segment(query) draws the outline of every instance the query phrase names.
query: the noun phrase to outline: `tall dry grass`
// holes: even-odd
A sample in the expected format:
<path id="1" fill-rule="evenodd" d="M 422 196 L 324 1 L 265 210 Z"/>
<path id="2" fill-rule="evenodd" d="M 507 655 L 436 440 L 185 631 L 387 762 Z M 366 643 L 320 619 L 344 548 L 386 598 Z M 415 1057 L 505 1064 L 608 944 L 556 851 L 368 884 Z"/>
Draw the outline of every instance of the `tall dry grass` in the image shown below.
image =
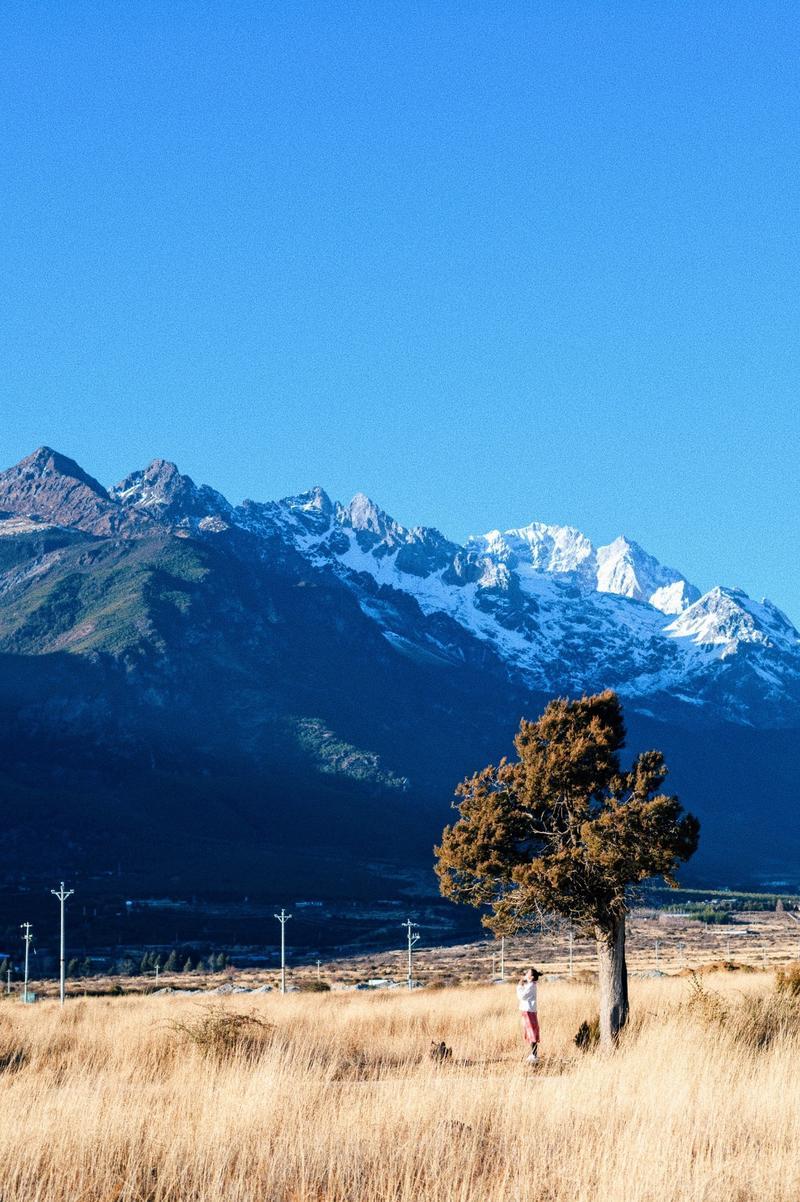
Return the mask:
<path id="1" fill-rule="evenodd" d="M 184 1202 L 385 1202 L 531 1200 L 538 1202 L 774 1202 L 800 1198 L 800 1039 L 789 998 L 775 996 L 787 1009 L 762 1048 L 747 1038 L 747 1013 L 772 1006 L 772 977 L 707 977 L 711 1000 L 694 1001 L 690 982 L 673 979 L 633 982 L 635 1022 L 616 1054 L 580 1053 L 571 1038 L 595 1006 L 592 987 L 561 982 L 541 985 L 542 1063 L 536 1070 L 526 1066 L 511 987 L 460 988 L 404 994 L 337 994 L 233 999 L 225 1004 L 222 1022 L 190 998 L 166 997 L 75 1000 L 61 1013 L 53 1003 L 0 1005 L 0 1197 L 3 1202 Z M 431 1040 L 446 1040 L 454 1055 L 439 1064 L 428 1057 Z"/>

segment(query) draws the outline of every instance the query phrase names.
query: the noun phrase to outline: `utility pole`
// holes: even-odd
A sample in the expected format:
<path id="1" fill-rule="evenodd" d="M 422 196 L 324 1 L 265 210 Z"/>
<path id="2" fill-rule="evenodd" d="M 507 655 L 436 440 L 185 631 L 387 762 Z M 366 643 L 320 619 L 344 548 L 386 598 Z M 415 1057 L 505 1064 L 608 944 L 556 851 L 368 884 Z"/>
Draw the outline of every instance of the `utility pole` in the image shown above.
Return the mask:
<path id="1" fill-rule="evenodd" d="M 29 949 L 30 943 L 33 937 L 31 932 L 32 928 L 32 924 L 28 922 L 21 924 L 21 927 L 24 931 L 23 939 L 25 943 L 24 972 L 24 982 L 23 1001 L 27 1003 L 28 999 L 29 959 Z"/>
<path id="2" fill-rule="evenodd" d="M 321 960 L 317 958 L 316 962 L 317 976 L 317 980 L 320 981 L 321 979 Z"/>
<path id="3" fill-rule="evenodd" d="M 568 946 L 569 962 L 569 977 L 573 977 L 573 962 L 574 940 L 574 932 L 571 925 L 569 929 L 568 941 L 569 947 Z"/>
<path id="4" fill-rule="evenodd" d="M 7 972 L 7 983 L 6 994 L 10 996 L 11 988 L 11 967 L 8 967 Z"/>
<path id="5" fill-rule="evenodd" d="M 419 931 L 414 929 L 419 926 L 408 919 L 402 926 L 407 929 L 407 986 L 409 990 L 413 989 L 412 956 L 412 950 L 415 944 L 419 941 L 420 937 Z"/>
<path id="6" fill-rule="evenodd" d="M 292 915 L 284 913 L 286 909 L 282 908 L 280 915 L 276 914 L 273 916 L 281 923 L 281 986 L 280 990 L 283 995 L 286 991 L 285 956 L 285 926 L 287 921 L 291 919 Z"/>
<path id="7" fill-rule="evenodd" d="M 501 981 L 505 982 L 505 935 L 501 935 L 500 965 L 500 977 Z"/>
<path id="8" fill-rule="evenodd" d="M 659 953 L 660 943 L 657 938 L 655 941 L 655 963 L 656 969 L 658 969 L 659 961 Z"/>
<path id="9" fill-rule="evenodd" d="M 60 901 L 60 1004 L 63 1009 L 65 999 L 65 912 L 64 908 L 66 900 L 73 895 L 74 890 L 66 890 L 62 880 L 59 890 L 51 889 L 51 893 Z"/>

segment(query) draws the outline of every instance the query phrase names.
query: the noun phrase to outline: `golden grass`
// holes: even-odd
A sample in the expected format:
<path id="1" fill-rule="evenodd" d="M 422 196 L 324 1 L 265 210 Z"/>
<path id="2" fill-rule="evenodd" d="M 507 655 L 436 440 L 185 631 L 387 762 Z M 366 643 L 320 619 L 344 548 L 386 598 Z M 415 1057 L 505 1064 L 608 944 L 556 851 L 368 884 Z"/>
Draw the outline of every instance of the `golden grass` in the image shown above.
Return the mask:
<path id="1" fill-rule="evenodd" d="M 571 1040 L 581 1021 L 595 1010 L 592 988 L 566 981 L 541 984 L 542 1061 L 536 1070 L 526 1066 L 511 986 L 475 987 L 409 993 L 263 996 L 225 999 L 224 1014 L 254 1015 L 261 1023 L 228 1021 L 220 1038 L 204 1039 L 202 1024 L 214 1025 L 196 999 L 172 996 L 73 1000 L 62 1013 L 54 1003 L 0 1005 L 0 1199 L 4 1202 L 361 1202 L 735 1202 L 793 1200 L 800 1198 L 800 1034 L 790 1022 L 762 1052 L 748 1047 L 704 1006 L 688 1006 L 692 986 L 684 979 L 633 981 L 634 1023 L 617 1054 L 581 1054 Z M 774 990 L 771 975 L 704 977 L 735 1010 Z M 431 1040 L 446 1040 L 454 1055 L 439 1064 L 428 1057 Z"/>

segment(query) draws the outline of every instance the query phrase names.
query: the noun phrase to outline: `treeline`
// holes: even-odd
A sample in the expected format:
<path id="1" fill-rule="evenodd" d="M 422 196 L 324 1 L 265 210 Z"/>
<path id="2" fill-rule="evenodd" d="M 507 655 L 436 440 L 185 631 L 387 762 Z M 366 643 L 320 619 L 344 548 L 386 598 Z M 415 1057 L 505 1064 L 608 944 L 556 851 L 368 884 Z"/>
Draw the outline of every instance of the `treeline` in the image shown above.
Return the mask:
<path id="1" fill-rule="evenodd" d="M 161 974 L 190 973 L 216 973 L 224 971 L 231 963 L 228 953 L 223 952 L 203 954 L 189 948 L 174 948 L 168 953 L 145 952 L 139 959 L 129 956 L 110 961 L 87 957 L 72 957 L 66 964 L 66 974 L 69 979 L 79 979 L 106 975 L 141 976 L 154 977 Z M 9 968 L 15 977 L 19 974 L 20 968 L 5 958 L 0 963 L 0 979 L 5 982 Z"/>
<path id="2" fill-rule="evenodd" d="M 167 954 L 145 952 L 138 962 L 128 956 L 116 961 L 111 971 L 118 975 L 133 976 L 155 975 L 157 968 L 160 973 L 170 974 L 195 972 L 200 973 L 212 973 L 224 971 L 230 964 L 229 956 L 224 952 L 202 955 L 191 949 L 182 949 L 174 948 Z"/>

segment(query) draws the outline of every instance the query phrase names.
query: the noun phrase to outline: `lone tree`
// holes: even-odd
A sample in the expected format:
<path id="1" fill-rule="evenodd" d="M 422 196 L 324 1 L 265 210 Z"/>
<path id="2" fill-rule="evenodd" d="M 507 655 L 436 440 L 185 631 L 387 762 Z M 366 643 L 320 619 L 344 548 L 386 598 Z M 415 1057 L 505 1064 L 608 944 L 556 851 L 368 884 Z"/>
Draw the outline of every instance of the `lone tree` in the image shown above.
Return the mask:
<path id="1" fill-rule="evenodd" d="M 580 931 L 596 939 L 599 973 L 601 1043 L 613 1045 L 629 1011 L 625 944 L 627 887 L 657 875 L 674 887 L 676 867 L 697 849 L 699 826 L 697 819 L 683 811 L 677 797 L 659 792 L 668 772 L 659 751 L 642 752 L 627 772 L 621 768 L 619 754 L 626 740 L 622 709 L 614 691 L 574 700 L 552 700 L 536 722 L 522 720 L 515 742 L 518 759 L 489 766 L 457 786 L 459 820 L 444 829 L 435 864 L 443 896 L 492 910 L 482 921 L 494 932 L 509 934 L 524 927 L 532 915 L 548 911 L 570 919 Z"/>

